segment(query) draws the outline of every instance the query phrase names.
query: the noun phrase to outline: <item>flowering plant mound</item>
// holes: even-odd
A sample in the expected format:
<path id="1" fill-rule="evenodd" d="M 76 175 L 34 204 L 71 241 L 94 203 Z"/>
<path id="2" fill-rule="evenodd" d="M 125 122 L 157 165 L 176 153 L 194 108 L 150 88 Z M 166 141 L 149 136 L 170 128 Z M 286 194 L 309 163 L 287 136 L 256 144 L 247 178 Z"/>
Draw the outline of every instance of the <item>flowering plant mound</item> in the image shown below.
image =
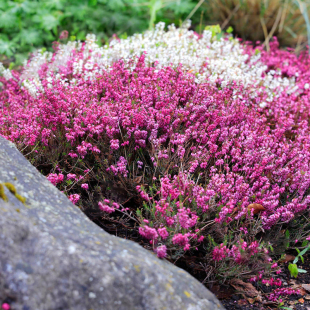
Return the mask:
<path id="1" fill-rule="evenodd" d="M 289 247 L 292 238 L 306 246 L 309 233 L 310 174 L 309 89 L 309 58 L 305 53 L 298 57 L 288 52 L 278 50 L 277 43 L 273 42 L 271 54 L 264 52 L 261 46 L 255 49 L 229 37 L 218 38 L 206 30 L 201 38 L 190 30 L 171 27 L 167 33 L 160 24 L 154 31 L 124 40 L 113 39 L 109 47 L 100 49 L 90 35 L 86 43 L 77 42 L 57 47 L 53 55 L 37 54 L 30 59 L 21 75 L 3 68 L 1 92 L 0 134 L 15 143 L 33 164 L 46 174 L 48 179 L 84 209 L 91 206 L 102 211 L 102 216 L 113 221 L 127 219 L 159 257 L 175 261 L 195 257 L 195 268 L 206 273 L 206 280 L 213 278 L 223 281 L 236 275 L 256 281 L 270 277 L 273 286 L 280 282 L 272 277 L 281 272 L 275 260 Z M 131 53 L 130 47 L 142 49 Z M 271 298 L 278 298 L 279 293 L 274 293 Z M 173 48 L 178 56 L 172 54 Z"/>

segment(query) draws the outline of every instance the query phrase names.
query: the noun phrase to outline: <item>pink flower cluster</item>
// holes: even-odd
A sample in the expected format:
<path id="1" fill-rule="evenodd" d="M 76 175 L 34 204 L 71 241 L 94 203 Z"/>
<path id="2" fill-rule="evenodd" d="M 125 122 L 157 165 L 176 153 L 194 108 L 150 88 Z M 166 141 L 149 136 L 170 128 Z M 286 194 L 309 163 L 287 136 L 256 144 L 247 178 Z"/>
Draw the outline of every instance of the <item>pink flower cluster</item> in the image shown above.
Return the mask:
<path id="1" fill-rule="evenodd" d="M 64 178 L 64 175 L 60 173 L 59 174 L 53 173 L 52 173 L 48 175 L 47 178 L 53 185 L 57 185 L 59 183 L 63 182 Z"/>
<path id="2" fill-rule="evenodd" d="M 115 202 L 112 202 L 108 199 L 104 199 L 104 202 L 98 202 L 99 209 L 106 213 L 110 214 L 111 213 L 115 212 L 116 209 L 120 209 L 120 205 Z"/>
<path id="3" fill-rule="evenodd" d="M 75 204 L 80 200 L 80 195 L 78 194 L 72 194 L 68 197 L 74 205 Z"/>
<path id="4" fill-rule="evenodd" d="M 276 302 L 278 301 L 281 302 L 279 299 L 280 296 L 286 296 L 295 294 L 299 294 L 299 291 L 295 289 L 289 288 L 278 288 L 274 290 L 268 297 L 269 300 Z"/>
<path id="5" fill-rule="evenodd" d="M 263 250 L 259 248 L 260 244 L 256 241 L 254 241 L 249 245 L 244 241 L 239 242 L 238 240 L 237 245 L 233 245 L 231 249 L 228 249 L 223 243 L 213 249 L 213 259 L 216 261 L 220 261 L 226 258 L 226 257 L 230 257 L 233 258 L 236 263 L 239 264 L 245 263 L 250 257 L 260 252 L 263 252 Z"/>

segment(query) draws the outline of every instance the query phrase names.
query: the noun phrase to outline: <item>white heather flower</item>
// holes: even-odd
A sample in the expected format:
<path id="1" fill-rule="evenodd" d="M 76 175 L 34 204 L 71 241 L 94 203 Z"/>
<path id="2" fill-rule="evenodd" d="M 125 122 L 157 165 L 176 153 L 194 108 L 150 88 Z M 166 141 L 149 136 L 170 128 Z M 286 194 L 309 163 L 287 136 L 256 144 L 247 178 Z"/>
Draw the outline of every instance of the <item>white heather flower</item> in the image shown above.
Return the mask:
<path id="1" fill-rule="evenodd" d="M 283 78 L 280 70 L 267 72 L 267 66 L 260 62 L 260 54 L 251 56 L 247 55 L 239 41 L 234 39 L 228 41 L 224 38 L 218 39 L 212 36 L 211 31 L 204 30 L 200 39 L 193 31 L 188 30 L 191 21 L 184 22 L 181 28 L 177 28 L 173 25 L 168 26 L 168 31 L 164 30 L 166 24 L 162 23 L 157 24 L 154 30 L 147 31 L 142 34 L 136 34 L 126 39 L 112 39 L 109 45 L 99 47 L 96 43 L 96 37 L 92 34 L 87 35 L 82 54 L 82 42 L 69 42 L 65 44 L 60 44 L 57 51 L 52 60 L 52 53 L 38 51 L 26 66 L 22 75 L 22 80 L 39 80 L 38 71 L 43 64 L 47 62 L 49 74 L 54 73 L 58 79 L 65 79 L 58 72 L 60 66 L 64 66 L 72 56 L 73 50 L 82 55 L 73 60 L 73 75 L 81 74 L 85 80 L 94 78 L 105 70 L 110 70 L 112 64 L 122 58 L 126 64 L 132 59 L 135 63 L 131 66 L 133 70 L 138 57 L 144 52 L 146 65 L 152 65 L 158 61 L 157 69 L 167 66 L 177 67 L 182 62 L 182 68 L 195 74 L 195 82 L 200 83 L 216 83 L 220 78 L 222 87 L 228 87 L 233 80 L 236 84 L 243 84 L 245 87 L 263 85 L 268 96 L 266 102 L 271 102 L 277 97 L 279 92 L 286 90 L 290 94 L 298 89 L 295 83 L 295 78 Z M 260 96 L 259 91 L 264 92 L 263 88 L 252 89 L 251 97 Z M 40 88 L 38 82 L 34 83 Z"/>
<path id="2" fill-rule="evenodd" d="M 0 63 L 0 75 L 4 75 L 2 76 L 7 80 L 11 79 L 12 77 L 13 79 L 13 76 L 11 72 L 11 70 L 7 69 L 5 69 L 5 68 L 1 62 Z"/>
<path id="3" fill-rule="evenodd" d="M 309 83 L 307 83 L 304 85 L 304 89 L 309 89 L 310 86 Z"/>
<path id="4" fill-rule="evenodd" d="M 84 67 L 85 67 L 85 69 L 89 70 L 93 69 L 94 66 L 93 63 L 89 62 L 87 62 Z"/>

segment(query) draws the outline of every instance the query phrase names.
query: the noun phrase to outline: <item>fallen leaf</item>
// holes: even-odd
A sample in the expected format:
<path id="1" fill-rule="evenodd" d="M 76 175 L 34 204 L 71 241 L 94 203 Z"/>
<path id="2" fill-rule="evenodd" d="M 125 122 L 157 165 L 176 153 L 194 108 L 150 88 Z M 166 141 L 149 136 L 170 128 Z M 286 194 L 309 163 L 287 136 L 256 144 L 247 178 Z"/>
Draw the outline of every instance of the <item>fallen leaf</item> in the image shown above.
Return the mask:
<path id="1" fill-rule="evenodd" d="M 248 208 L 248 210 L 254 209 L 254 212 L 252 213 L 256 214 L 265 210 L 265 209 L 261 204 L 253 203 L 251 204 L 249 204 L 247 208 Z"/>
<path id="2" fill-rule="evenodd" d="M 232 279 L 230 283 L 236 290 L 244 294 L 249 297 L 255 297 L 259 295 L 259 293 L 251 283 L 246 283 L 239 279 Z"/>
<path id="3" fill-rule="evenodd" d="M 285 254 L 284 258 L 278 261 L 281 263 L 284 263 L 292 261 L 295 259 L 295 256 L 287 254 Z"/>
<path id="4" fill-rule="evenodd" d="M 253 304 L 255 301 L 255 299 L 251 298 L 247 298 L 248 302 L 251 304 Z"/>
<path id="5" fill-rule="evenodd" d="M 262 304 L 266 305 L 270 305 L 275 306 L 277 305 L 277 302 L 271 301 L 263 301 Z"/>
<path id="6" fill-rule="evenodd" d="M 301 284 L 302 288 L 309 292 L 310 292 L 310 284 L 302 284 L 302 286 Z"/>
<path id="7" fill-rule="evenodd" d="M 134 178 L 134 183 L 140 183 L 142 179 L 142 176 L 137 176 L 139 177 Z"/>
<path id="8" fill-rule="evenodd" d="M 301 295 L 303 296 L 307 294 L 306 290 L 301 286 L 303 285 L 297 284 L 293 284 L 293 286 L 291 286 L 291 288 L 296 290 L 297 288 L 299 291 L 300 295 Z"/>
<path id="9" fill-rule="evenodd" d="M 304 303 L 304 299 L 302 298 L 301 298 L 297 301 L 303 304 Z"/>
<path id="10" fill-rule="evenodd" d="M 310 295 L 307 295 L 303 297 L 307 300 L 310 300 Z"/>
<path id="11" fill-rule="evenodd" d="M 301 296 L 302 295 L 303 296 L 307 294 L 306 290 L 302 289 L 304 288 L 299 287 L 298 289 Z"/>

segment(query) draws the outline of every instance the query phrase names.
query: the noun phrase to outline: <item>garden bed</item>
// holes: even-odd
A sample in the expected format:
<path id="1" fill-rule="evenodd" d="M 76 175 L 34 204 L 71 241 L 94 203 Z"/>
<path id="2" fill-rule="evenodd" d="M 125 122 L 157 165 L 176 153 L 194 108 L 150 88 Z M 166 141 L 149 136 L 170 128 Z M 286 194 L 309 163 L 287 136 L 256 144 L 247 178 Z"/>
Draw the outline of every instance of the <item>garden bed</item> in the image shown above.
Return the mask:
<path id="1" fill-rule="evenodd" d="M 85 42 L 70 41 L 66 44 L 54 43 L 54 54 L 40 49 L 27 63 L 21 73 L 2 67 L 0 95 L 0 134 L 15 143 L 32 164 L 100 226 L 110 233 L 136 241 L 151 251 L 188 271 L 209 287 L 220 285 L 232 285 L 237 291 L 240 286 L 268 285 L 273 289 L 259 297 L 265 305 L 280 304 L 283 296 L 298 295 L 297 289 L 286 289 L 281 279 L 283 271 L 279 262 L 286 252 L 298 248 L 306 251 L 309 247 L 310 159 L 309 102 L 310 92 L 309 55 L 305 52 L 297 56 L 291 52 L 280 50 L 276 40 L 270 44 L 271 51 L 267 53 L 262 45 L 254 47 L 233 38 L 231 34 L 221 32 L 219 27 L 209 27 L 200 35 L 188 29 L 190 24 L 184 23 L 182 29 L 171 25 L 165 32 L 165 25 L 161 23 L 153 30 L 124 39 L 115 38 L 106 46 L 99 48 L 94 35 L 88 35 Z"/>

